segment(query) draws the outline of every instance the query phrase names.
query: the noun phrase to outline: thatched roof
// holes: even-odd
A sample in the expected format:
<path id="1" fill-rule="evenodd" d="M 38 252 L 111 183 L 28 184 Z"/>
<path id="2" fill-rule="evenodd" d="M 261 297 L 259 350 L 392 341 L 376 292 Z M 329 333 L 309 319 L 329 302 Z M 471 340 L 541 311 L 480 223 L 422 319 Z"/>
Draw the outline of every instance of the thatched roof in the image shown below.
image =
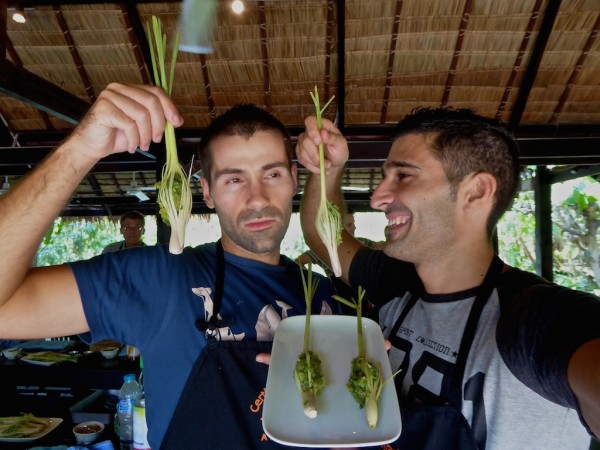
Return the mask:
<path id="1" fill-rule="evenodd" d="M 521 140 L 524 164 L 600 164 L 600 3 L 596 0 L 321 0 L 244 1 L 246 8 L 242 15 L 232 13 L 229 2 L 219 0 L 213 32 L 213 54 L 180 53 L 173 96 L 184 117 L 185 125 L 178 133 L 182 161 L 189 162 L 202 130 L 213 117 L 238 102 L 251 102 L 268 108 L 297 134 L 313 106 L 308 92 L 316 85 L 324 98 L 336 95 L 329 112 L 352 142 L 347 185 L 368 191 L 352 195 L 362 204 L 379 179 L 379 165 L 390 147 L 385 137 L 388 128 L 417 106 L 439 106 L 470 107 L 508 123 Z M 19 25 L 6 16 L 6 32 L 0 34 L 4 59 L 0 68 L 0 176 L 7 176 L 12 184 L 64 137 L 108 83 L 151 83 L 149 50 L 143 27 L 153 14 L 160 18 L 169 36 L 175 31 L 182 4 L 178 2 L 126 1 L 118 4 L 80 1 L 24 0 L 27 22 Z M 97 166 L 81 186 L 66 214 L 118 214 L 125 209 L 142 207 L 127 191 L 135 170 L 138 186 L 152 186 L 156 181 L 157 162 L 139 155 L 112 157 Z M 194 208 L 203 210 L 199 194 Z"/>

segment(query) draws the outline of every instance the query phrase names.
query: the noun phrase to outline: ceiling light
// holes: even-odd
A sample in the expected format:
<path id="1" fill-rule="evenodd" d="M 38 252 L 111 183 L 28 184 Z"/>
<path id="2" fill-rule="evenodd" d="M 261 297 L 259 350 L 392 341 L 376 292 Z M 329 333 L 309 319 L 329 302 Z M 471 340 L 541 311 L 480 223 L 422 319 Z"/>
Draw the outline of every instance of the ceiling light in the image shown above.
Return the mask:
<path id="1" fill-rule="evenodd" d="M 240 0 L 234 0 L 231 5 L 231 7 L 234 13 L 239 14 L 241 14 L 242 13 L 244 9 L 244 5 L 242 1 Z"/>
<path id="2" fill-rule="evenodd" d="M 15 11 L 13 12 L 12 19 L 16 22 L 21 24 L 26 22 L 26 19 L 23 6 L 21 5 L 18 1 L 15 7 Z"/>

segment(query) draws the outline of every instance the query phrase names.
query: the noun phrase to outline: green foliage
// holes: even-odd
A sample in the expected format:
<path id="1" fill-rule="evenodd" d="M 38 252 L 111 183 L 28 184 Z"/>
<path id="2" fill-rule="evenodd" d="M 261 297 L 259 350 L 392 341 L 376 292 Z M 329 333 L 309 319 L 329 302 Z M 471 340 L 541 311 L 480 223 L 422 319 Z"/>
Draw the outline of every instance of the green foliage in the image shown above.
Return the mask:
<path id="1" fill-rule="evenodd" d="M 594 193 L 600 191 L 599 183 L 591 177 L 585 177 L 569 183 L 553 185 L 552 226 L 554 280 L 557 284 L 584 291 L 600 294 L 600 209 L 598 198 Z M 529 271 L 535 271 L 535 207 L 533 191 L 523 191 L 518 197 L 512 209 L 505 214 L 498 226 L 499 246 L 500 256 L 510 265 Z"/>
<path id="2" fill-rule="evenodd" d="M 107 217 L 90 219 L 72 219 L 58 218 L 44 237 L 37 254 L 37 266 L 46 266 L 86 259 L 99 254 L 107 244 L 123 239 L 118 232 L 118 226 Z"/>

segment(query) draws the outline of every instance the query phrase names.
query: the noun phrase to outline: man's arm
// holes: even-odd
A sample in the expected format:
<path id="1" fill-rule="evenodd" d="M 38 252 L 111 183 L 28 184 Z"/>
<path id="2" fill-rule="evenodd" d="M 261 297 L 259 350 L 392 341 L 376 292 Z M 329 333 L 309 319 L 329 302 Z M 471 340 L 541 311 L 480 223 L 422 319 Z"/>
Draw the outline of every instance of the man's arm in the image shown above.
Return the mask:
<path id="1" fill-rule="evenodd" d="M 31 269 L 30 264 L 45 233 L 86 174 L 100 159 L 113 153 L 125 151 L 134 152 L 137 147 L 148 149 L 151 141 L 159 142 L 162 138 L 166 119 L 178 127 L 182 122 L 173 103 L 160 88 L 145 86 L 137 87 L 111 84 L 100 95 L 90 110 L 63 144 L 0 199 L 0 253 L 6 263 L 0 266 L 0 338 L 27 338 L 74 334 L 88 329 L 75 280 L 69 268 L 65 266 Z"/>
<path id="2" fill-rule="evenodd" d="M 596 437 L 600 437 L 600 339 L 594 339 L 581 346 L 573 355 L 570 360 L 568 367 L 568 376 L 569 382 L 579 404 L 581 412 L 586 422 Z"/>
<path id="3" fill-rule="evenodd" d="M 318 144 L 322 142 L 325 146 L 325 152 L 327 176 L 327 198 L 339 207 L 340 211 L 344 211 L 344 202 L 342 193 L 340 188 L 345 164 L 348 158 L 348 147 L 345 139 L 331 121 L 323 118 L 323 126 L 320 132 L 317 127 L 316 118 L 311 116 L 305 120 L 306 131 L 299 136 L 296 152 L 299 161 L 310 172 L 307 179 L 301 201 L 300 213 L 302 229 L 306 243 L 317 256 L 331 267 L 331 264 L 328 253 L 317 232 L 315 222 L 321 197 L 320 190 L 320 173 Z M 348 283 L 348 274 L 351 262 L 357 251 L 361 248 L 362 244 L 346 231 L 342 231 L 342 243 L 337 247 L 342 270 L 342 278 Z"/>

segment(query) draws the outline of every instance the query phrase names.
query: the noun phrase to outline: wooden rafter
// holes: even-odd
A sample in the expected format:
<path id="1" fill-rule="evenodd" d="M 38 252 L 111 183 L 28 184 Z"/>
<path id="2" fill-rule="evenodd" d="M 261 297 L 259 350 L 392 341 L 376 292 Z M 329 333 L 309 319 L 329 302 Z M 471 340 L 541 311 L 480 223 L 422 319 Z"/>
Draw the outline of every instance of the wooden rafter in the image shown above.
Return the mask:
<path id="1" fill-rule="evenodd" d="M 14 47 L 11 40 L 6 36 L 6 46 L 11 59 L 15 65 L 22 68 L 23 66 L 22 61 L 19 56 Z M 45 127 L 50 130 L 54 130 L 55 128 L 50 119 L 47 113 L 37 108 L 38 113 L 40 117 L 44 123 Z"/>
<path id="2" fill-rule="evenodd" d="M 270 111 L 271 109 L 271 91 L 269 71 L 269 59 L 267 43 L 268 37 L 265 13 L 265 5 L 264 1 L 258 1 L 257 3 L 259 20 L 260 40 L 261 55 L 262 59 L 263 74 L 264 94 L 265 108 Z"/>
<path id="3" fill-rule="evenodd" d="M 327 5 L 327 21 L 326 25 L 325 48 L 325 71 L 324 90 L 324 94 L 323 98 L 328 100 L 331 96 L 330 90 L 331 76 L 331 54 L 333 42 L 333 38 L 332 33 L 333 33 L 334 17 L 334 4 L 333 0 L 328 0 Z"/>
<path id="4" fill-rule="evenodd" d="M 388 64 L 386 74 L 384 93 L 382 104 L 382 109 L 380 123 L 385 124 L 387 120 L 387 115 L 393 69 L 396 52 L 396 48 L 398 36 L 399 26 L 403 0 L 396 0 L 396 8 L 394 18 L 394 23 L 392 29 L 391 39 L 388 60 Z"/>
<path id="5" fill-rule="evenodd" d="M 336 116 L 337 122 L 337 127 L 344 133 L 345 121 L 345 40 L 345 0 L 336 0 L 337 26 L 337 48 L 338 70 L 337 89 L 338 93 L 337 102 L 337 112 Z"/>
<path id="6" fill-rule="evenodd" d="M 211 119 L 214 119 L 216 116 L 216 112 L 214 100 L 212 94 L 211 85 L 207 65 L 206 57 L 204 54 L 200 54 L 200 66 L 204 83 L 206 99 L 208 108 Z"/>
<path id="7" fill-rule="evenodd" d="M 580 72 L 591 49 L 592 49 L 600 30 L 600 15 L 598 15 L 595 23 L 589 35 L 585 45 L 580 54 L 576 64 L 567 82 L 564 87 L 563 91 L 554 112 L 553 113 L 550 122 L 552 123 L 556 123 L 563 109 L 571 91 L 572 87 L 577 81 Z"/>
<path id="8" fill-rule="evenodd" d="M 537 0 L 534 6 L 523 38 L 511 73 L 497 111 L 496 116 L 496 120 L 501 120 L 504 113 L 511 92 L 515 84 L 517 74 L 521 69 L 522 62 L 529 43 L 543 3 L 543 0 Z"/>
<path id="9" fill-rule="evenodd" d="M 7 28 L 7 23 L 8 13 L 7 15 L 8 0 L 0 0 L 0 59 L 6 59 L 6 50 Z"/>
<path id="10" fill-rule="evenodd" d="M 550 35 L 560 8 L 561 0 L 551 0 L 548 3 L 542 22 L 526 71 L 520 86 L 518 95 L 512 110 L 508 123 L 509 129 L 516 130 L 520 124 L 529 96 L 539 69 L 540 64 Z"/>
<path id="11" fill-rule="evenodd" d="M 473 0 L 466 0 L 460 25 L 450 68 L 448 74 L 441 105 L 445 107 L 448 103 L 451 90 L 454 82 L 454 78 L 460 55 L 464 38 L 473 6 Z"/>
<path id="12" fill-rule="evenodd" d="M 147 67 L 149 67 L 149 60 L 144 58 L 144 53 L 141 42 L 142 42 L 147 46 L 147 40 L 143 30 L 137 9 L 130 3 L 124 4 L 120 2 L 119 6 L 121 10 L 124 22 L 127 29 L 128 38 L 133 50 L 140 75 L 141 78 L 144 84 L 150 84 L 151 82 L 148 72 Z M 139 38 L 141 33 L 144 38 Z"/>
<path id="13" fill-rule="evenodd" d="M 96 100 L 96 96 L 94 92 L 90 81 L 70 31 L 62 12 L 60 6 L 56 5 L 52 7 L 64 38 L 67 44 L 70 53 L 78 73 L 80 77 L 89 100 L 92 104 Z"/>

